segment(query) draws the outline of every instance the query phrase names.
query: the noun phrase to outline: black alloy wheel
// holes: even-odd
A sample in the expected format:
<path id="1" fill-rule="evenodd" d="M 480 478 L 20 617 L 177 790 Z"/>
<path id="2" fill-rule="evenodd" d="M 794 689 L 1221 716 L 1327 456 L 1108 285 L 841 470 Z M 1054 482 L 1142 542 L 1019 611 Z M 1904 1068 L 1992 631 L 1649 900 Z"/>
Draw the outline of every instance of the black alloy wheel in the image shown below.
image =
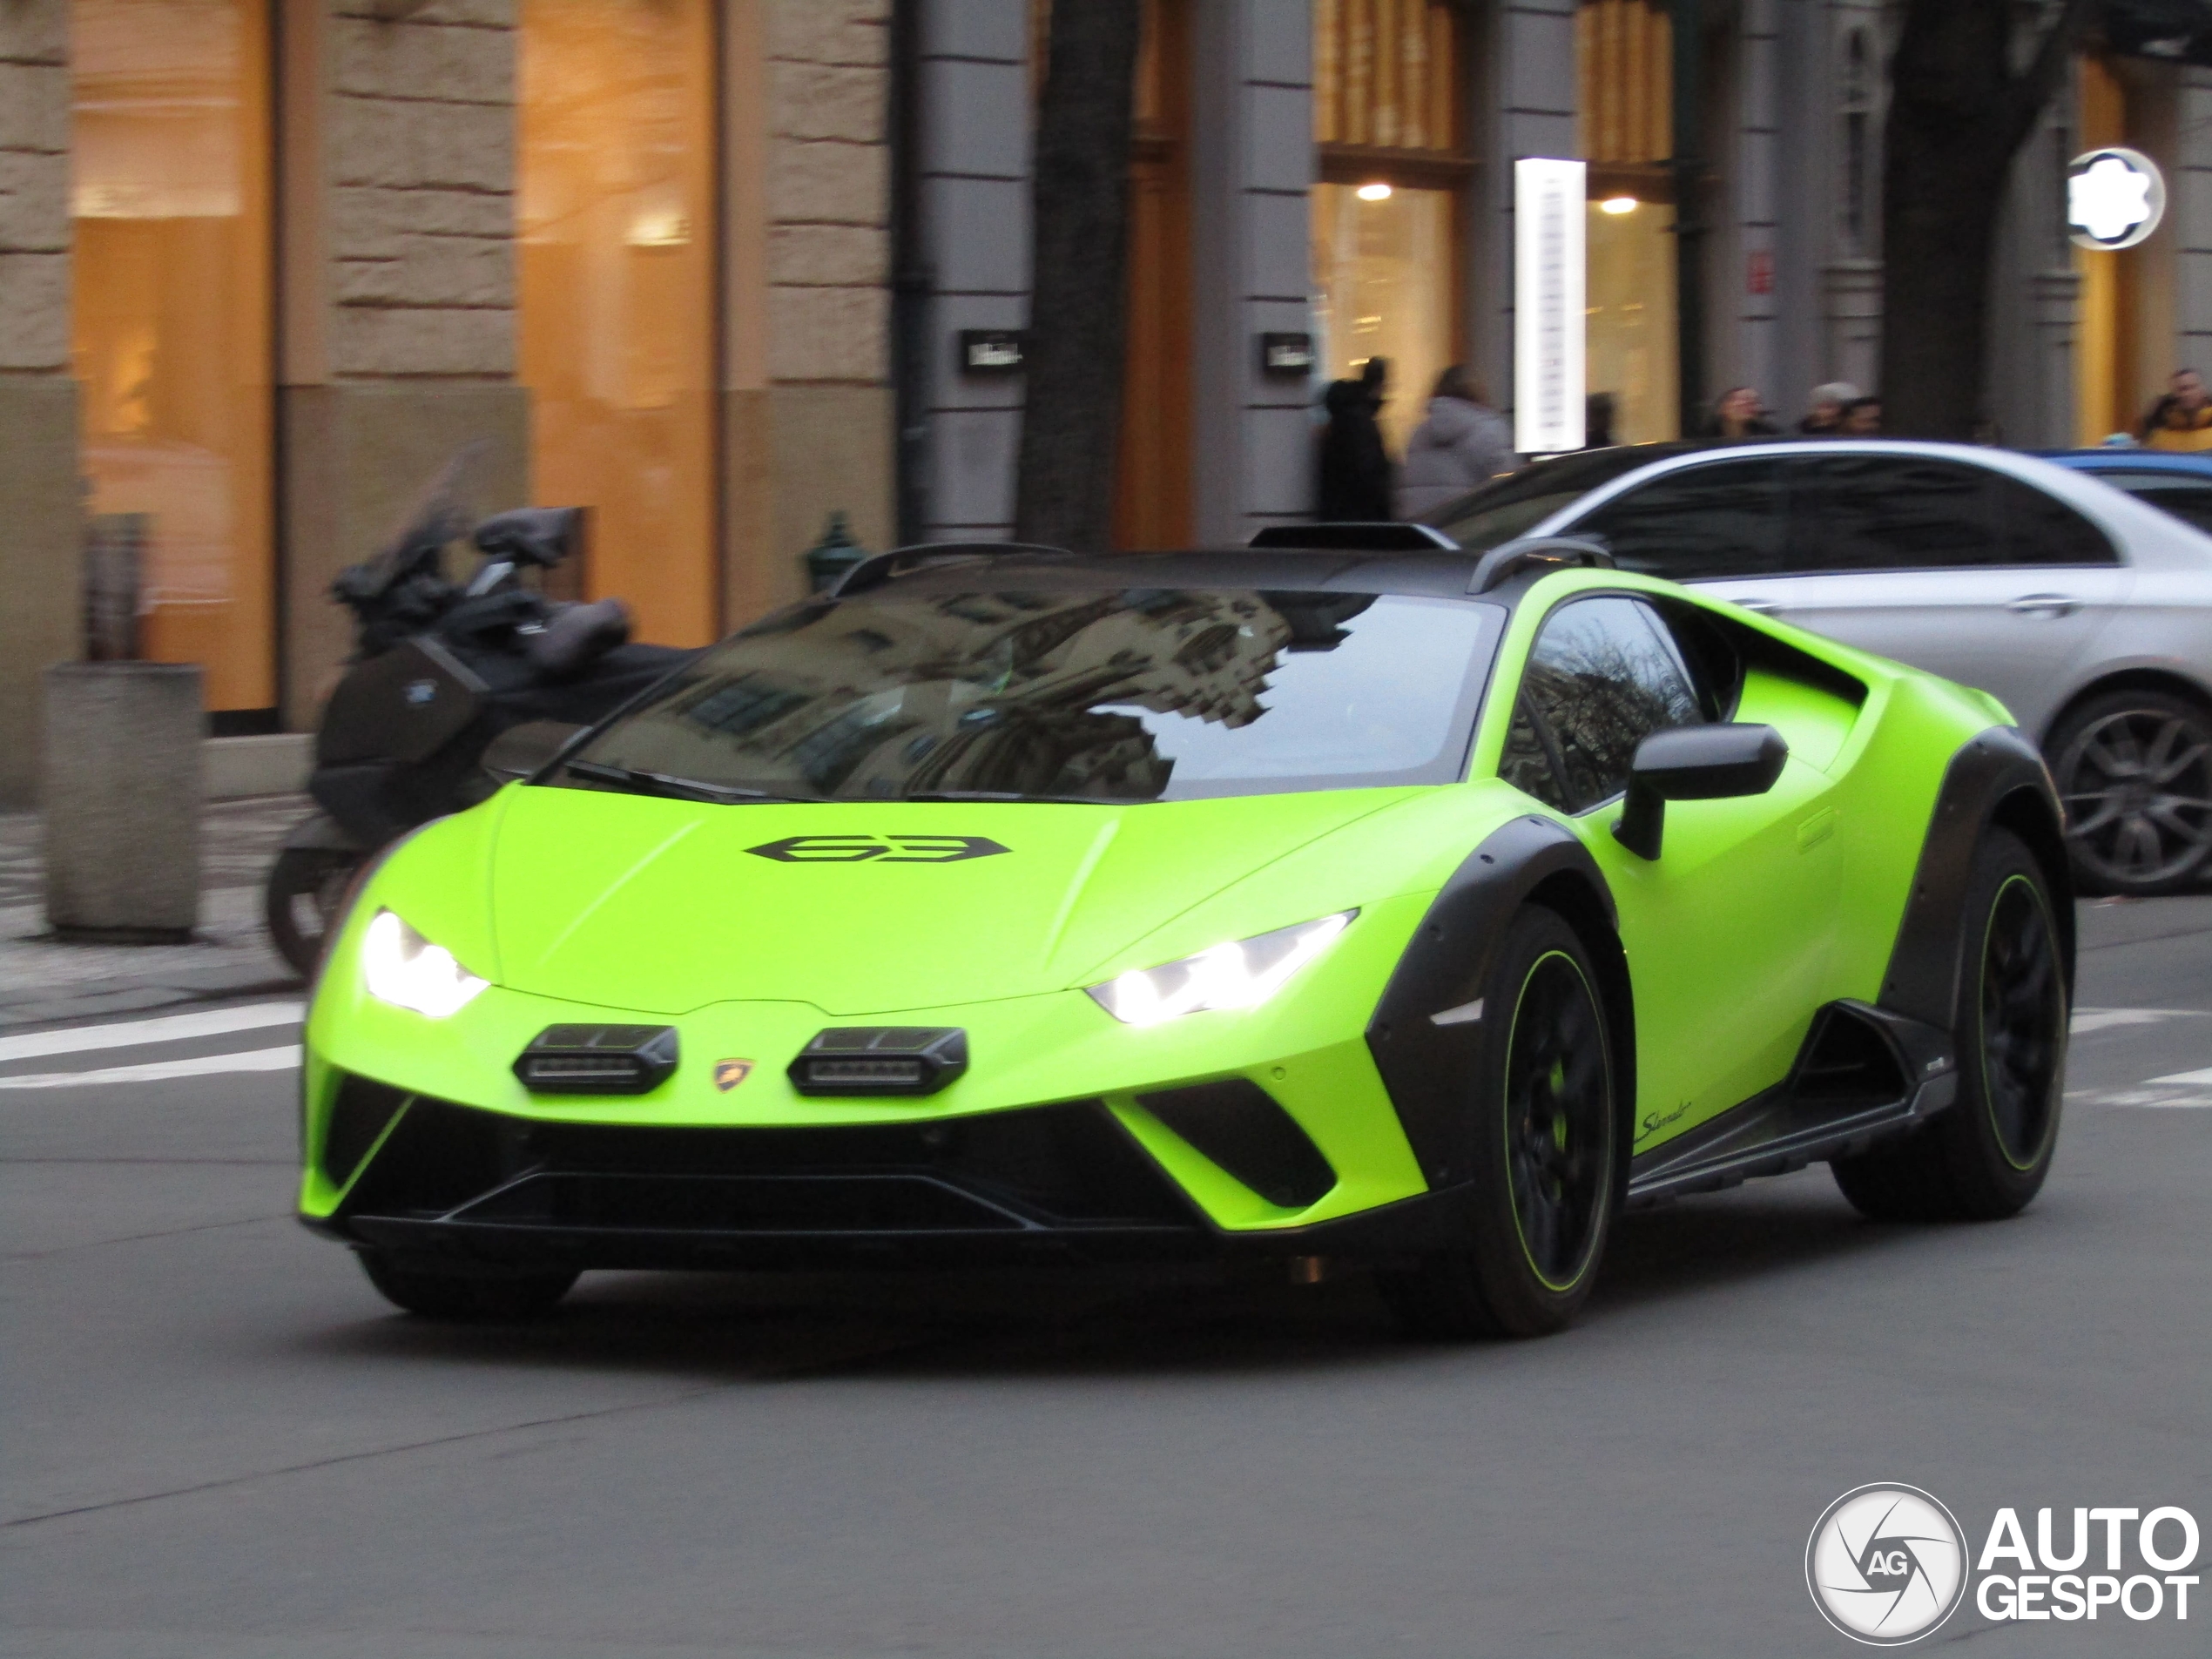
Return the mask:
<path id="1" fill-rule="evenodd" d="M 420 1317 L 442 1321 L 477 1322 L 514 1321 L 536 1318 L 552 1311 L 580 1277 L 575 1270 L 497 1273 L 488 1271 L 446 1271 L 402 1264 L 381 1250 L 362 1249 L 355 1253 L 372 1285 L 395 1307 Z"/>
<path id="2" fill-rule="evenodd" d="M 2016 1170 L 2033 1169 L 2053 1125 L 2057 1080 L 2062 1063 L 2067 1002 L 2053 921 L 2041 891 L 2031 879 L 2016 873 L 2001 884 L 1988 915 L 1979 974 L 1979 1059 L 1983 1091 L 1999 1149 Z"/>
<path id="3" fill-rule="evenodd" d="M 2212 713 L 2181 698 L 2155 691 L 2127 691 L 2099 698 L 2067 715 L 2049 745 L 2054 775 L 2067 815 L 2069 844 L 2081 883 L 2088 890 L 2136 896 L 2171 892 L 2189 885 L 2212 858 Z"/>
<path id="4" fill-rule="evenodd" d="M 1431 1339 L 1540 1336 L 1568 1326 L 1591 1290 L 1625 1184 L 1626 1123 L 1615 1091 L 1612 1039 L 1590 947 L 1557 912 L 1531 904 L 1514 917 L 1479 977 L 1450 993 L 1455 999 L 1480 988 L 1487 1029 L 1480 1055 L 1466 1076 L 1455 1080 L 1465 1137 L 1453 1190 L 1464 1204 L 1464 1238 L 1405 1264 L 1378 1271 L 1377 1285 L 1406 1334 Z"/>
<path id="5" fill-rule="evenodd" d="M 1509 1186 L 1519 1240 L 1531 1270 L 1549 1290 L 1570 1289 L 1588 1266 L 1611 1174 L 1611 1093 L 1602 1028 L 1595 994 L 1579 963 L 1562 950 L 1541 956 L 1523 982 L 1508 1041 L 1504 1130 Z"/>
<path id="6" fill-rule="evenodd" d="M 2000 1219 L 2016 1214 L 2033 1198 L 2047 1177 L 2059 1136 L 2071 997 L 2050 880 L 2028 846 L 2008 830 L 1993 826 L 1978 846 L 1966 886 L 1952 1035 L 1957 1062 L 1956 1099 L 1928 1121 L 1831 1163 L 1837 1184 L 1854 1207 L 1874 1220 L 1920 1222 Z"/>

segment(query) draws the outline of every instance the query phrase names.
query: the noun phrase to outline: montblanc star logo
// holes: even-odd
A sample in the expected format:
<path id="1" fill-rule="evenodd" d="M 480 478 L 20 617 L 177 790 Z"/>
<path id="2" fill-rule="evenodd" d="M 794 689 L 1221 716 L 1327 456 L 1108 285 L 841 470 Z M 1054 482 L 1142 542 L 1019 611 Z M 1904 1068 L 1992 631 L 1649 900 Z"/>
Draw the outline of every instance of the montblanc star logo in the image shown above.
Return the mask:
<path id="1" fill-rule="evenodd" d="M 2085 246 L 2111 249 L 2132 246 L 2154 232 L 2165 207 L 2163 185 L 2154 165 L 2134 152 L 2114 149 L 2092 152 L 2075 160 L 2067 184 L 2067 217 L 2076 241 Z"/>

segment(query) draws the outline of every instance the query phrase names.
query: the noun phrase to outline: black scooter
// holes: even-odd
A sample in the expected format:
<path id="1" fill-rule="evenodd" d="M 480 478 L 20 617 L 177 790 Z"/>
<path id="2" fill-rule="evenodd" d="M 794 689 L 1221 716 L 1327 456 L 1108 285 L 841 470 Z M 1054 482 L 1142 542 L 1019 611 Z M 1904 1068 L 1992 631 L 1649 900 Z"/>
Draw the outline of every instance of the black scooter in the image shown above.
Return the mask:
<path id="1" fill-rule="evenodd" d="M 465 587 L 449 582 L 440 569 L 443 548 L 466 528 L 449 496 L 455 465 L 386 551 L 340 574 L 331 593 L 354 613 L 357 653 L 328 700 L 318 733 L 309 791 L 320 810 L 288 835 L 266 882 L 264 915 L 276 948 L 302 976 L 311 975 L 361 874 L 381 850 L 418 826 L 487 799 L 501 781 L 483 768 L 486 748 L 504 731 L 532 720 L 590 725 L 656 682 L 692 653 L 679 648 L 628 644 L 628 609 L 617 598 L 581 604 L 551 602 L 521 579 L 525 570 L 550 570 L 574 550 L 583 529 L 581 509 L 517 509 L 482 521 L 470 534 L 482 562 Z"/>

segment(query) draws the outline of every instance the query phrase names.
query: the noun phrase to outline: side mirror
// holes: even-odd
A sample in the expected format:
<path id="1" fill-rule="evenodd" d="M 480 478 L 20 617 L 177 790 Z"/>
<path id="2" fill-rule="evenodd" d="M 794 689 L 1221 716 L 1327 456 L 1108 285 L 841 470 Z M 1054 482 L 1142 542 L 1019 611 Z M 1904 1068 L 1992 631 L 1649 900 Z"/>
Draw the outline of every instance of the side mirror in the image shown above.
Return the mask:
<path id="1" fill-rule="evenodd" d="M 500 784 L 531 777 L 553 762 L 586 728 L 581 725 L 550 720 L 536 720 L 514 725 L 495 737 L 484 752 L 481 765 Z"/>
<path id="2" fill-rule="evenodd" d="M 487 557 L 550 569 L 577 550 L 584 536 L 585 509 L 581 508 L 516 508 L 489 517 L 475 528 L 472 538 L 476 547 Z"/>
<path id="3" fill-rule="evenodd" d="M 1613 833 L 1622 845 L 1646 860 L 1657 860 L 1662 851 L 1665 801 L 1746 797 L 1765 793 L 1779 778 L 1789 753 L 1786 740 L 1772 726 L 1757 724 L 1721 724 L 1674 728 L 1654 732 L 1642 740 L 1634 758 L 1622 817 L 1613 825 Z"/>

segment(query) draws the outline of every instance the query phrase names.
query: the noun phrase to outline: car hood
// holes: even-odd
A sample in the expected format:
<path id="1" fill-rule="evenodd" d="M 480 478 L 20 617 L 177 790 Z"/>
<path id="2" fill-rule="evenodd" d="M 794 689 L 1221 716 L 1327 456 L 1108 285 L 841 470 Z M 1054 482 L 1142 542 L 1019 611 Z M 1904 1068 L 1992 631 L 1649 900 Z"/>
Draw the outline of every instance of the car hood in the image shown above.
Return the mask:
<path id="1" fill-rule="evenodd" d="M 489 846 L 490 916 L 499 981 L 515 989 L 581 1002 L 668 1015 L 730 1000 L 804 1001 L 839 1016 L 889 1013 L 1064 989 L 1176 916 L 1289 853 L 1426 791 L 1405 788 L 1296 793 L 1136 805 L 854 802 L 710 806 L 611 792 L 519 786 L 503 791 L 502 819 Z M 1262 917 L 1253 932 L 1305 918 Z"/>

